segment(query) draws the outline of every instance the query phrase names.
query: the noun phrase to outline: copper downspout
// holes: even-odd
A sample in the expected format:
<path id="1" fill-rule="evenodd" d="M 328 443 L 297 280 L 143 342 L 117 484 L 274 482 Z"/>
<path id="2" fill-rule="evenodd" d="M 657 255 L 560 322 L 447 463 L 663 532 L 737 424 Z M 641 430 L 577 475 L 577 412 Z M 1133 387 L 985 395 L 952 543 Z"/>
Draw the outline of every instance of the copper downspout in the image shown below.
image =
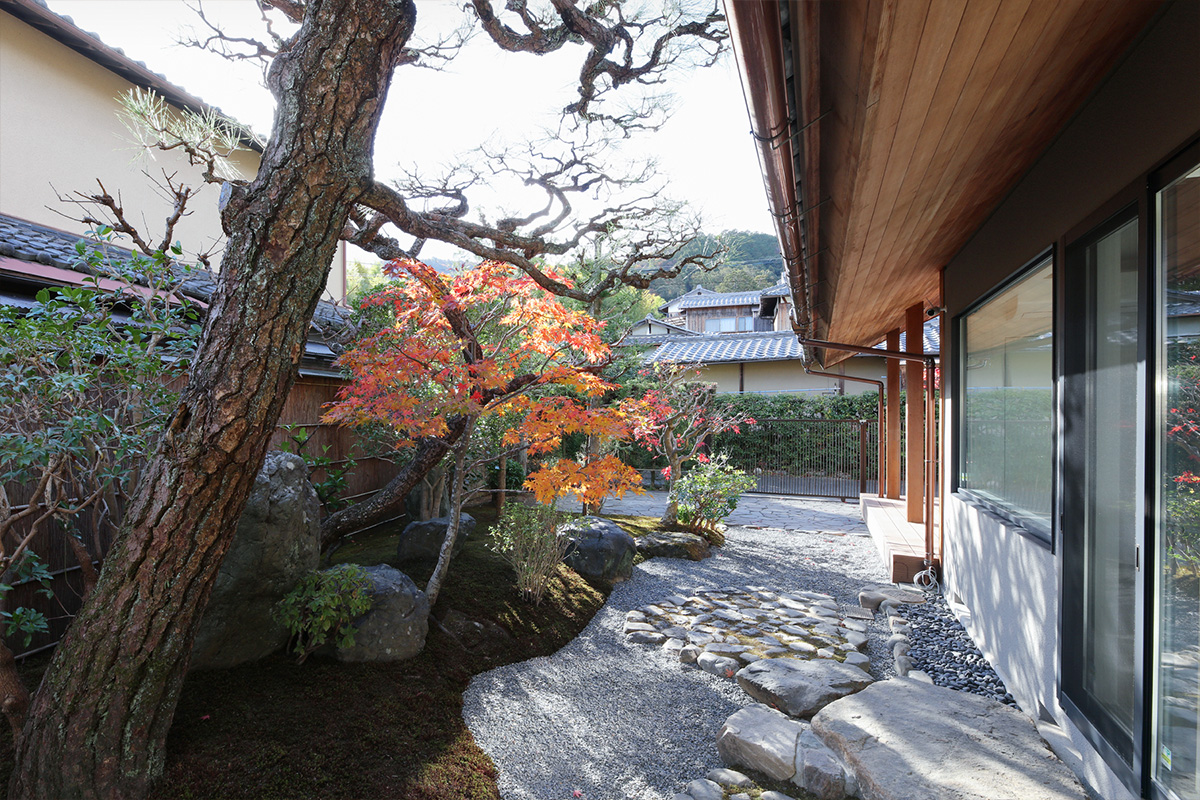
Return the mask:
<path id="1" fill-rule="evenodd" d="M 815 334 L 815 305 L 811 290 L 816 282 L 814 272 L 809 266 L 804 237 L 801 230 L 802 210 L 797 197 L 797 184 L 793 167 L 792 124 L 788 106 L 779 3 L 775 0 L 725 0 L 724 4 L 736 58 L 766 191 L 787 270 L 792 298 L 793 328 L 801 338 Z M 801 363 L 809 363 L 813 356 L 805 349 Z"/>
<path id="2" fill-rule="evenodd" d="M 877 402 L 878 460 L 877 493 L 881 493 L 883 482 L 885 466 L 885 449 L 886 445 L 883 434 L 884 428 L 884 385 L 883 381 L 847 375 L 818 371 L 810 369 L 802 364 L 806 374 L 814 376 L 834 378 L 840 380 L 846 380 L 876 385 L 878 391 Z"/>
<path id="3" fill-rule="evenodd" d="M 933 570 L 939 560 L 935 558 L 934 543 L 934 500 L 937 487 L 935 481 L 936 471 L 935 434 L 934 393 L 935 367 L 927 361 L 924 369 L 925 387 L 925 505 L 924 515 L 926 548 L 926 567 Z"/>
<path id="4" fill-rule="evenodd" d="M 925 566 L 933 570 L 938 563 L 934 550 L 933 517 L 932 510 L 933 506 L 934 488 L 930 480 L 932 468 L 934 464 L 932 454 L 934 445 L 933 426 L 933 386 L 936 366 L 940 359 L 940 354 L 894 351 L 820 340 L 811 340 L 800 338 L 800 343 L 807 346 L 880 356 L 887 358 L 910 360 L 919 360 L 924 362 L 926 416 L 925 427 L 925 452 L 924 469 L 926 477 L 926 488 L 924 521 L 925 545 Z"/>

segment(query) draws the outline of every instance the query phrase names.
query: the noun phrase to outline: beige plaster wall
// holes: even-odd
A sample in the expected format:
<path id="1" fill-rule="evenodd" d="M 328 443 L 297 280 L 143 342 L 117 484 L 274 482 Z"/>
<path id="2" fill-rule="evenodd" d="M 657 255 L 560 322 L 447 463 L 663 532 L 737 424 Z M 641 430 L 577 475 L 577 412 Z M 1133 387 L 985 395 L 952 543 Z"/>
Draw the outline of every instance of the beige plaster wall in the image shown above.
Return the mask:
<path id="1" fill-rule="evenodd" d="M 807 375 L 798 361 L 749 362 L 744 365 L 744 393 L 819 393 L 838 394 L 839 381 L 832 378 Z M 716 383 L 718 393 L 738 393 L 740 385 L 739 363 L 720 363 L 705 366 L 704 379 Z M 852 359 L 844 365 L 847 374 L 878 379 L 884 372 L 883 360 L 870 357 Z M 852 381 L 843 381 L 844 393 L 850 395 L 876 391 L 876 386 Z"/>
<path id="2" fill-rule="evenodd" d="M 119 119 L 117 98 L 133 87 L 122 78 L 8 14 L 0 12 L 0 212 L 71 233 L 86 233 L 86 227 L 55 212 L 79 216 L 77 208 L 59 201 L 57 193 L 96 192 L 98 178 L 113 197 L 118 195 L 130 221 L 149 237 L 160 238 L 172 205 L 159 195 L 153 182 L 142 171 L 161 179 L 163 170 L 199 190 L 189 203 L 190 214 L 177 224 L 175 236 L 190 254 L 224 242 L 217 209 L 218 186 L 202 186 L 198 170 L 188 165 L 185 156 L 176 152 L 150 154 L 138 150 Z M 344 247 L 339 249 L 330 278 L 331 300 L 344 297 Z M 243 178 L 253 178 L 258 166 L 258 154 L 246 149 L 237 153 L 232 163 Z"/>

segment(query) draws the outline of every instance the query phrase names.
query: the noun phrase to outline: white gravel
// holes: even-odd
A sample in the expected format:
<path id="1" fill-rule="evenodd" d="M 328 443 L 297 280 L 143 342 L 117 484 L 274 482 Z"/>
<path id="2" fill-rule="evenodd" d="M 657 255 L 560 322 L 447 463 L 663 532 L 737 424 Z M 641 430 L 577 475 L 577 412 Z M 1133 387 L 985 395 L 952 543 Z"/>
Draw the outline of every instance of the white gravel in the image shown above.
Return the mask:
<path id="1" fill-rule="evenodd" d="M 865 532 L 835 533 L 730 527 L 726 545 L 702 562 L 655 558 L 636 567 L 632 579 L 615 587 L 608 601 L 579 637 L 553 655 L 506 666 L 476 676 L 465 694 L 463 716 L 478 743 L 498 767 L 500 792 L 504 800 L 558 800 L 580 796 L 588 800 L 669 800 L 688 782 L 721 765 L 715 746 L 716 735 L 728 716 L 751 701 L 733 681 L 717 678 L 646 645 L 627 645 L 622 631 L 626 612 L 673 594 L 690 594 L 694 589 L 757 586 L 774 591 L 814 591 L 828 593 L 844 604 L 857 604 L 857 592 L 866 583 L 886 582 L 887 576 L 877 550 Z M 877 678 L 891 673 L 883 623 L 870 624 L 868 652 Z"/>

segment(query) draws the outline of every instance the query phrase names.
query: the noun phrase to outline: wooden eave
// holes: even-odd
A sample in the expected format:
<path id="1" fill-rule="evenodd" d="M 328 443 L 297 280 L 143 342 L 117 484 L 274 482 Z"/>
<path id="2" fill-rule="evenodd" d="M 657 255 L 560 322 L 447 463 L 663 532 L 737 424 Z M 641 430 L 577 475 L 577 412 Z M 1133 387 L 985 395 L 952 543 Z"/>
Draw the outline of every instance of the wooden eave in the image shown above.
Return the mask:
<path id="1" fill-rule="evenodd" d="M 875 344 L 902 322 L 904 310 L 917 303 L 939 306 L 940 269 L 960 250 L 1113 67 L 1162 4 L 1145 0 L 1098 2 L 1094 0 L 838 0 L 823 2 L 790 0 L 781 15 L 796 186 L 789 187 L 801 207 L 791 213 L 802 233 L 812 274 L 815 338 L 862 345 Z M 739 59 L 754 60 L 756 43 L 734 33 Z M 827 352 L 827 364 L 847 355 Z"/>

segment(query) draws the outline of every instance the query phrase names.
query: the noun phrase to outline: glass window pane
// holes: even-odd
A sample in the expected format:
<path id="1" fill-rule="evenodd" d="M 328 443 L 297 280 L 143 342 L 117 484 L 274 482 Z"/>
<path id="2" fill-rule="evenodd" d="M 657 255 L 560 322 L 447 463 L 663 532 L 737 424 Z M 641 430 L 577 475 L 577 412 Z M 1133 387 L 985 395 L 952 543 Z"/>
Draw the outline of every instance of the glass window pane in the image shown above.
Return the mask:
<path id="1" fill-rule="evenodd" d="M 1159 403 L 1160 471 L 1157 543 L 1159 584 L 1157 618 L 1156 689 L 1156 777 L 1182 800 L 1200 800 L 1200 779 L 1197 774 L 1198 750 L 1197 731 L 1200 714 L 1200 412 L 1200 166 L 1158 193 L 1157 247 L 1160 275 L 1159 321 L 1164 334 L 1159 353 Z"/>
<path id="2" fill-rule="evenodd" d="M 1048 534 L 1051 508 L 1052 470 L 1052 440 L 1051 436 L 1053 349 L 1052 344 L 1053 298 L 1053 272 L 1049 258 L 1019 281 L 964 317 L 961 330 L 963 345 L 959 486 L 1017 518 L 1027 526 Z"/>

